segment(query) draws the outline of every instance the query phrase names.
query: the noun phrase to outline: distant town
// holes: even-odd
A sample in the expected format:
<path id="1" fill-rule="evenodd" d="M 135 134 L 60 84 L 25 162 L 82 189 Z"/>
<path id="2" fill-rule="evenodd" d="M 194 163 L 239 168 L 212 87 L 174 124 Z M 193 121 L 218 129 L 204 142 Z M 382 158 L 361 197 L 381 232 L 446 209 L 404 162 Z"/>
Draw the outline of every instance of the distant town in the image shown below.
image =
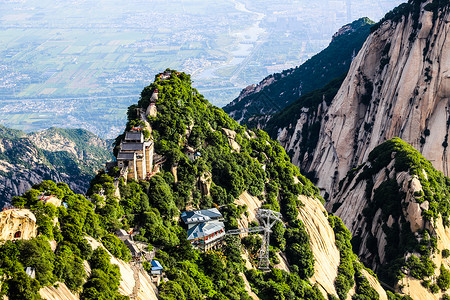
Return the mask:
<path id="1" fill-rule="evenodd" d="M 328 45 L 333 34 L 343 25 L 363 16 L 377 20 L 402 1 L 398 0 L 358 1 L 354 0 L 330 1 L 267 1 L 223 0 L 215 1 L 215 5 L 206 7 L 203 1 L 153 1 L 131 1 L 124 10 L 121 1 L 114 0 L 106 7 L 92 0 L 75 3 L 64 2 L 55 7 L 51 0 L 40 1 L 38 7 L 32 0 L 18 1 L 1 1 L 0 8 L 4 13 L 0 19 L 0 124 L 28 131 L 39 130 L 53 126 L 66 127 L 81 127 L 107 138 L 113 137 L 123 129 L 126 108 L 139 97 L 140 91 L 154 79 L 153 75 L 169 67 L 191 74 L 196 88 L 215 105 L 223 106 L 236 97 L 244 86 L 258 82 L 268 75 L 300 64 Z"/>

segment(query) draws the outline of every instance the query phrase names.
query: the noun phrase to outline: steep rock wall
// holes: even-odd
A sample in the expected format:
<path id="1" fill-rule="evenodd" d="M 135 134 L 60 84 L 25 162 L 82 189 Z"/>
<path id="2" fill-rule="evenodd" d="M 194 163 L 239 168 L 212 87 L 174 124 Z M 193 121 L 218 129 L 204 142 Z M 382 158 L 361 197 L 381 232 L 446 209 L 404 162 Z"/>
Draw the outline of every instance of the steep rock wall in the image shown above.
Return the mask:
<path id="1" fill-rule="evenodd" d="M 12 240 L 21 239 L 28 239 L 36 237 L 37 232 L 36 217 L 30 210 L 26 209 L 9 209 L 4 211 L 0 212 L 0 241 Z"/>
<path id="2" fill-rule="evenodd" d="M 450 54 L 450 41 L 447 37 L 450 29 L 450 14 L 448 9 L 440 12 L 438 17 L 434 21 L 432 12 L 422 10 L 418 22 L 423 25 L 414 38 L 413 25 L 415 21 L 411 14 L 397 23 L 387 21 L 369 37 L 351 66 L 349 73 L 332 103 L 321 125 L 319 141 L 308 169 L 317 171 L 318 185 L 328 191 L 334 191 L 337 183 L 343 178 L 350 169 L 367 159 L 368 155 L 373 148 L 387 139 L 398 136 L 421 152 L 427 159 L 431 160 L 436 168 L 448 175 L 450 170 L 447 162 L 449 155 L 444 146 L 449 130 L 447 122 L 449 118 Z"/>
<path id="3" fill-rule="evenodd" d="M 317 283 L 321 291 L 325 296 L 328 294 L 337 295 L 334 283 L 337 276 L 337 271 L 340 261 L 340 254 L 335 243 L 335 235 L 333 230 L 329 224 L 327 217 L 327 213 L 322 205 L 317 199 L 313 199 L 305 196 L 300 196 L 300 200 L 304 204 L 299 210 L 299 218 L 303 223 L 310 238 L 311 247 L 314 257 L 315 262 L 314 267 L 315 272 L 311 280 L 313 283 Z"/>
<path id="4" fill-rule="evenodd" d="M 431 181 L 441 181 L 432 170 L 428 169 L 431 165 L 418 169 L 419 176 L 409 171 L 397 171 L 402 166 L 396 161 L 405 158 L 401 149 L 395 152 L 385 154 L 385 158 L 390 157 L 385 166 L 380 167 L 380 156 L 376 156 L 378 160 L 370 160 L 349 173 L 340 184 L 338 191 L 327 205 L 327 210 L 340 217 L 353 236 L 353 250 L 359 256 L 360 260 L 379 274 L 381 280 L 389 279 L 385 272 L 397 272 L 390 266 L 406 262 L 411 255 L 420 256 L 428 256 L 420 252 L 420 245 L 424 245 L 430 252 L 429 257 L 436 267 L 432 276 L 423 276 L 423 280 L 430 280 L 431 284 L 435 283 L 440 273 L 439 267 L 443 264 L 446 268 L 450 269 L 450 260 L 442 256 L 442 250 L 450 248 L 450 228 L 444 227 L 442 216 L 430 221 L 426 216 L 434 204 L 424 198 L 429 191 L 424 191 L 424 186 L 429 186 Z M 414 299 L 441 299 L 443 292 L 432 293 L 430 289 L 423 286 L 423 281 L 413 278 L 411 270 L 407 264 L 403 264 L 400 269 L 404 276 L 400 281 L 388 283 L 398 292 L 409 295 Z M 435 251 L 431 244 L 421 244 L 423 240 L 429 239 L 431 235 L 436 239 Z M 417 165 L 425 166 L 419 158 Z M 440 196 L 446 197 L 444 191 L 440 191 Z M 432 188 L 433 194 L 438 192 Z"/>
<path id="5" fill-rule="evenodd" d="M 374 269 L 380 264 L 385 263 L 385 247 L 387 243 L 385 231 L 383 229 L 384 224 L 392 227 L 393 223 L 400 223 L 399 218 L 389 214 L 387 221 L 383 219 L 383 213 L 382 209 L 377 207 L 372 215 L 368 216 L 365 212 L 368 208 L 370 203 L 374 201 L 374 192 L 383 183 L 391 179 L 395 180 L 401 188 L 401 192 L 406 196 L 402 199 L 398 199 L 404 208 L 403 213 L 406 219 L 410 224 L 411 231 L 416 232 L 425 228 L 424 221 L 422 217 L 422 209 L 419 204 L 415 201 L 414 192 L 418 191 L 418 181 L 417 177 L 413 177 L 406 172 L 396 173 L 394 167 L 394 160 L 388 166 L 380 170 L 377 174 L 373 176 L 373 185 L 369 181 L 360 179 L 364 177 L 364 168 L 362 168 L 352 176 L 347 176 L 342 183 L 340 190 L 327 205 L 327 210 L 331 211 L 340 217 L 353 236 L 357 236 L 361 241 L 359 247 L 353 251 L 359 256 L 359 258 Z M 374 237 L 376 241 L 375 253 L 371 241 Z"/>
<path id="6" fill-rule="evenodd" d="M 448 5 L 434 13 L 422 8 L 432 1 L 428 0 L 420 4 L 418 14 L 408 13 L 398 21 L 387 20 L 370 35 L 354 60 L 344 81 L 329 107 L 322 105 L 322 110 L 320 128 L 316 131 L 318 138 L 314 149 L 303 151 L 305 141 L 300 141 L 305 125 L 317 118 L 317 112 L 305 112 L 296 120 L 292 120 L 290 127 L 296 127 L 293 134 L 286 135 L 287 131 L 293 132 L 287 127 L 278 128 L 278 138 L 293 157 L 293 162 L 317 179 L 316 185 L 325 193 L 332 194 L 336 191 L 337 185 L 350 169 L 365 161 L 371 150 L 384 141 L 397 136 L 412 145 L 446 175 L 450 175 L 449 155 L 447 151 L 450 116 L 449 112 L 450 88 L 450 41 L 448 37 L 450 29 L 450 10 Z"/>
<path id="7" fill-rule="evenodd" d="M 258 208 L 261 207 L 262 202 L 256 197 L 251 195 L 246 191 L 244 191 L 235 202 L 236 205 L 245 205 L 247 206 L 247 210 L 248 216 L 244 215 L 241 216 L 238 220 L 238 227 L 241 228 L 247 228 L 249 227 L 249 223 L 256 221 L 257 221 L 256 215 L 257 211 Z M 249 234 L 242 234 L 239 236 L 244 237 L 242 236 L 246 236 Z"/>

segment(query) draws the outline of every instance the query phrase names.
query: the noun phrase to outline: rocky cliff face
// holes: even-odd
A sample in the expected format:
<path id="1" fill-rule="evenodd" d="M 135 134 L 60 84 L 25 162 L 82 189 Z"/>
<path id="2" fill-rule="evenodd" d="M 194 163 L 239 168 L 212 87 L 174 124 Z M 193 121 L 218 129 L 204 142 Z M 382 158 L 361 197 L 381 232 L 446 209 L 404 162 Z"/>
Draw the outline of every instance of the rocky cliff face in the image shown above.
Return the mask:
<path id="1" fill-rule="evenodd" d="M 367 162 L 349 172 L 339 186 L 338 191 L 327 205 L 327 209 L 340 217 L 352 234 L 353 250 L 365 264 L 377 272 L 381 280 L 396 288 L 398 292 L 406 293 L 415 299 L 440 299 L 442 293 L 437 292 L 433 293 L 426 287 L 438 282 L 441 263 L 446 269 L 450 268 L 449 262 L 442 254 L 444 249 L 450 249 L 449 238 L 450 230 L 442 224 L 448 225 L 448 209 L 444 208 L 448 202 L 448 186 L 442 173 L 437 172 L 428 161 L 409 145 L 397 138 L 388 141 L 376 148 L 371 153 Z M 419 275 L 415 271 L 416 265 L 411 263 L 413 256 L 420 257 L 421 266 L 436 266 Z"/>
<path id="2" fill-rule="evenodd" d="M 310 278 L 310 282 L 318 287 L 320 291 L 325 298 L 331 295 L 338 296 L 336 288 L 336 282 L 338 274 L 338 269 L 341 263 L 340 252 L 336 245 L 336 238 L 333 229 L 330 225 L 328 218 L 328 214 L 321 202 L 317 199 L 312 197 L 308 197 L 301 195 L 298 200 L 303 204 L 299 209 L 298 218 L 304 225 L 309 238 L 311 250 L 314 257 L 314 275 Z M 245 205 L 247 208 L 247 215 L 243 214 L 238 221 L 238 228 L 247 228 L 251 222 L 257 221 L 256 212 L 262 203 L 257 197 L 252 196 L 247 192 L 243 192 L 235 203 L 238 205 Z M 387 300 L 387 296 L 385 291 L 381 286 L 378 279 L 363 269 L 362 271 L 364 275 L 368 280 L 368 284 L 377 292 L 380 300 Z M 287 262 L 283 253 L 278 253 L 278 257 L 281 263 L 273 267 L 282 269 L 289 272 L 289 267 Z M 355 293 L 355 287 L 346 293 L 349 300 Z M 246 268 L 254 268 L 249 261 Z M 249 234 L 241 234 L 241 237 L 247 236 Z M 248 262 L 248 256 L 245 257 Z"/>
<path id="3" fill-rule="evenodd" d="M 328 294 L 337 296 L 336 290 L 334 284 L 337 276 L 340 259 L 339 251 L 336 246 L 335 235 L 327 219 L 327 214 L 320 202 L 315 199 L 301 196 L 301 200 L 303 205 L 299 210 L 299 218 L 304 224 L 310 238 L 311 247 L 314 257 L 315 262 L 314 267 L 315 272 L 313 277 L 311 279 L 312 282 L 318 284 L 320 289 L 324 295 Z"/>
<path id="4" fill-rule="evenodd" d="M 435 167 L 448 175 L 450 171 L 448 163 L 449 155 L 447 151 L 449 127 L 450 69 L 450 42 L 447 37 L 450 29 L 450 11 L 448 2 L 410 1 L 387 15 L 368 38 L 352 64 L 348 74 L 329 107 L 325 105 L 320 106 L 323 112 L 318 132 L 317 143 L 312 151 L 304 151 L 301 157 L 295 155 L 302 146 L 298 137 L 304 135 L 304 118 L 293 120 L 289 125 L 277 128 L 279 138 L 286 149 L 294 152 L 294 162 L 308 172 L 313 172 L 317 180 L 317 186 L 330 193 L 336 190 L 337 185 L 350 169 L 365 161 L 373 148 L 388 139 L 397 136 L 412 145 L 431 161 Z M 287 137 L 286 132 L 295 128 Z"/>
<path id="5" fill-rule="evenodd" d="M 20 239 L 29 239 L 37 236 L 37 232 L 36 217 L 30 210 L 26 209 L 11 209 L 0 212 L 0 240 L 5 241 L 9 240 L 12 241 Z"/>
<path id="6" fill-rule="evenodd" d="M 79 193 L 85 193 L 89 186 L 89 182 L 97 170 L 103 167 L 104 162 L 112 159 L 109 143 L 84 130 L 51 128 L 47 130 L 30 134 L 0 126 L 0 207 L 14 196 L 20 195 L 31 188 L 31 186 L 44 180 L 50 180 L 67 183 L 73 190 Z"/>

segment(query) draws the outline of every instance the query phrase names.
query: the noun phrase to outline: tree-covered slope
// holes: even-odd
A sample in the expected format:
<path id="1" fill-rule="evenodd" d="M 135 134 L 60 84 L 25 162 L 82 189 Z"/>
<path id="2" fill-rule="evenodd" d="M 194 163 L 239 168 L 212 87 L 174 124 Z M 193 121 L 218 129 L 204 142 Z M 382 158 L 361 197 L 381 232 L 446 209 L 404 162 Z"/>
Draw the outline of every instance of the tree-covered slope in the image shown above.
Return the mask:
<path id="1" fill-rule="evenodd" d="M 158 298 L 166 299 L 250 299 L 249 288 L 261 299 L 346 299 L 349 294 L 362 299 L 387 299 L 386 292 L 378 285 L 378 290 L 372 286 L 377 279 L 365 269 L 352 251 L 351 236 L 339 218 L 328 214 L 323 208 L 318 190 L 289 162 L 289 158 L 282 147 L 261 130 L 252 131 L 238 124 L 218 108 L 213 106 L 192 88 L 190 76 L 172 71 L 170 78 L 163 80 L 157 75 L 155 82 L 143 90 L 138 104 L 129 107 L 127 128 L 149 125 L 155 146 L 157 157 L 163 157 L 159 172 L 146 180 L 125 182 L 114 168 L 95 177 L 87 194 L 89 200 L 72 193 L 65 184 L 43 183 L 13 201 L 14 206 L 30 208 L 35 214 L 40 235 L 35 239 L 13 243 L 7 242 L 1 248 L 0 273 L 8 275 L 2 279 L 2 292 L 12 299 L 23 299 L 17 291 L 25 291 L 28 299 L 39 299 L 36 293 L 40 287 L 62 282 L 73 291 L 78 291 L 82 299 L 127 299 L 127 295 L 119 295 L 117 268 L 109 263 L 107 253 L 99 248 L 93 252 L 85 237 L 91 236 L 99 240 L 116 258 L 129 259 L 129 253 L 122 242 L 113 235 L 117 229 L 134 230 L 134 241 L 141 241 L 149 251 L 155 249 L 155 258 L 162 263 L 167 281 L 158 286 Z M 188 209 L 218 207 L 225 218 L 226 230 L 239 227 L 238 220 L 255 214 L 244 205 L 238 203 L 244 193 L 266 208 L 281 212 L 286 228 L 279 222 L 272 229 L 270 241 L 270 272 L 262 272 L 256 268 L 262 241 L 259 234 L 251 234 L 246 237 L 226 236 L 224 245 L 218 249 L 204 253 L 194 249 L 186 237 L 186 230 L 179 219 L 180 212 Z M 136 113 L 148 107 L 151 95 L 158 88 L 157 115 L 144 119 Z M 50 204 L 44 204 L 35 198 L 42 192 L 62 199 L 69 206 L 56 209 Z M 336 275 L 330 277 L 332 288 L 325 289 L 318 274 L 319 267 Z M 36 280 L 26 279 L 22 268 L 30 265 L 36 268 Z M 202 155 L 193 161 L 185 153 L 186 147 L 192 147 Z M 331 244 L 333 249 L 321 249 L 323 265 L 319 266 L 316 249 Z M 39 249 L 31 260 L 27 260 L 28 250 L 34 242 Z M 331 252 L 337 253 L 334 270 L 327 263 Z M 88 275 L 80 265 L 86 259 L 93 271 Z M 149 271 L 149 263 L 144 261 L 141 266 Z M 257 226 L 253 219 L 248 226 Z M 50 249 L 48 241 L 57 248 Z M 320 229 L 320 234 L 310 235 Z"/>
<path id="2" fill-rule="evenodd" d="M 350 171 L 339 185 L 339 192 L 334 195 L 328 205 L 329 209 L 342 218 L 345 224 L 353 234 L 353 248 L 363 262 L 377 273 L 382 281 L 396 288 L 398 292 L 408 293 L 415 299 L 431 299 L 433 294 L 443 295 L 450 286 L 450 265 L 447 258 L 450 246 L 447 236 L 450 231 L 449 224 L 450 179 L 437 170 L 415 149 L 397 137 L 377 146 L 370 154 L 367 162 Z"/>
<path id="3" fill-rule="evenodd" d="M 172 75 L 164 81 L 157 75 L 154 82 L 143 90 L 140 101 L 129 108 L 127 129 L 148 123 L 151 128 L 156 153 L 166 159 L 160 171 L 147 181 L 123 183 L 123 179 L 119 179 L 120 205 L 114 214 L 108 215 L 106 226 L 131 226 L 140 229 L 140 233 L 136 238 L 149 243 L 158 248 L 156 256 L 164 265 L 170 281 L 160 287 L 160 298 L 173 300 L 174 295 L 183 294 L 188 300 L 189 296 L 219 299 L 247 299 L 248 295 L 239 273 L 245 273 L 255 293 L 263 299 L 322 299 L 324 290 L 310 284 L 317 267 L 311 247 L 312 240 L 299 214 L 299 209 L 306 204 L 301 199 L 306 197 L 315 201 L 322 201 L 317 189 L 289 162 L 289 158 L 282 147 L 261 130 L 252 131 L 234 121 L 222 110 L 212 105 L 191 86 L 191 81 L 188 75 L 167 69 Z M 225 218 L 227 230 L 237 228 L 237 221 L 249 213 L 246 206 L 236 205 L 236 201 L 245 192 L 261 201 L 262 207 L 281 212 L 287 227 L 283 228 L 279 223 L 274 226 L 270 243 L 271 271 L 265 274 L 256 269 L 247 270 L 240 254 L 245 248 L 249 259 L 256 267 L 258 251 L 261 246 L 261 238 L 254 234 L 242 239 L 230 236 L 226 237 L 226 246 L 222 249 L 201 254 L 194 250 L 186 239 L 186 232 L 174 218 L 187 209 L 219 207 Z M 315 237 L 329 239 L 336 243 L 344 263 L 339 264 L 333 288 L 335 295 L 344 298 L 355 283 L 361 295 L 377 294 L 361 275 L 361 266 L 351 249 L 349 233 L 338 219 L 331 216 L 328 222 L 325 212 L 320 214 L 331 232 L 329 236 Z M 102 193 L 106 195 L 106 206 L 114 203 L 114 172 L 97 177 L 90 194 L 99 199 L 96 194 Z M 157 115 L 144 120 L 135 112 L 145 111 L 155 90 L 158 90 Z M 290 272 L 272 267 L 280 262 L 277 253 L 285 253 Z M 185 153 L 187 148 L 193 148 L 201 154 L 200 158 L 191 161 Z M 116 218 L 121 215 L 128 216 L 118 225 Z M 209 178 L 206 189 L 204 178 Z"/>
<path id="4" fill-rule="evenodd" d="M 103 167 L 105 162 L 113 158 L 109 142 L 101 139 L 91 133 L 81 129 L 69 129 L 51 128 L 43 131 L 27 134 L 21 131 L 7 128 L 0 125 L 0 207 L 12 197 L 19 195 L 30 189 L 32 185 L 47 179 L 67 183 L 75 191 L 79 193 L 86 193 L 90 181 L 98 170 Z"/>
<path id="5" fill-rule="evenodd" d="M 268 76 L 257 85 L 249 87 L 243 90 L 238 98 L 234 100 L 224 108 L 225 112 L 242 124 L 247 124 L 248 119 L 254 116 L 272 114 L 282 109 L 302 95 L 314 90 L 322 87 L 333 79 L 346 74 L 354 57 L 358 52 L 369 34 L 373 22 L 366 18 L 362 18 L 341 28 L 333 37 L 332 41 L 329 46 L 298 67 Z"/>
<path id="6" fill-rule="evenodd" d="M 63 283 L 72 293 L 66 297 L 78 294 L 84 299 L 129 299 L 120 295 L 118 291 L 121 277 L 118 265 L 111 264 L 109 254 L 105 249 L 100 247 L 94 250 L 91 245 L 85 237 L 87 235 L 102 240 L 107 249 L 116 254 L 118 258 L 128 261 L 131 257 L 129 251 L 123 242 L 106 231 L 101 216 L 95 213 L 93 204 L 82 196 L 74 194 L 69 188 L 67 184 L 45 181 L 37 185 L 20 197 L 14 197 L 12 203 L 18 209 L 28 208 L 34 214 L 38 228 L 38 236 L 29 240 L 3 241 L 0 246 L 0 263 L 1 285 L 0 295 L 4 295 L 11 299 L 38 300 L 42 299 L 39 293 L 41 288 Z M 57 207 L 51 203 L 44 203 L 39 199 L 39 194 L 52 195 L 64 201 L 65 205 Z M 27 266 L 35 270 L 35 279 L 24 272 Z M 2 219 L 3 231 L 5 223 L 9 220 Z"/>

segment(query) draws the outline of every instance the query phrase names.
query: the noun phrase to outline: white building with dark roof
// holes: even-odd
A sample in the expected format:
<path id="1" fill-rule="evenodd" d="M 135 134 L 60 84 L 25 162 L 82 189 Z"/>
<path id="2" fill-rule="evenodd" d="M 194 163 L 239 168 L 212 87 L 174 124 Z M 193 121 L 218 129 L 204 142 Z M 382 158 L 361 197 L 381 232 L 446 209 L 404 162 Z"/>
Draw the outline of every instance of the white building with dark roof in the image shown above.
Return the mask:
<path id="1" fill-rule="evenodd" d="M 189 240 L 194 247 L 203 251 L 214 249 L 220 245 L 225 235 L 225 227 L 222 221 L 222 215 L 216 207 L 211 209 L 192 211 L 187 211 L 182 213 L 180 217 L 188 227 L 187 234 L 187 240 Z"/>

